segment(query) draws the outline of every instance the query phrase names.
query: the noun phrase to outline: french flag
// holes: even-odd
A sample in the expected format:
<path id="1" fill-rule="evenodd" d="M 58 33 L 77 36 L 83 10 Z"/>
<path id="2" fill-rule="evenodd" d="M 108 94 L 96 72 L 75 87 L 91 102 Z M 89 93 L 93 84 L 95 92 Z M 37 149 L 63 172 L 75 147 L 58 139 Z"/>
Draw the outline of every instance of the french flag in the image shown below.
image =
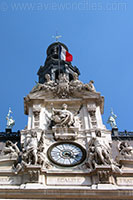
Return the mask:
<path id="1" fill-rule="evenodd" d="M 73 60 L 73 56 L 67 51 L 66 50 L 63 46 L 59 45 L 59 57 L 60 59 L 65 61 L 70 62 Z"/>

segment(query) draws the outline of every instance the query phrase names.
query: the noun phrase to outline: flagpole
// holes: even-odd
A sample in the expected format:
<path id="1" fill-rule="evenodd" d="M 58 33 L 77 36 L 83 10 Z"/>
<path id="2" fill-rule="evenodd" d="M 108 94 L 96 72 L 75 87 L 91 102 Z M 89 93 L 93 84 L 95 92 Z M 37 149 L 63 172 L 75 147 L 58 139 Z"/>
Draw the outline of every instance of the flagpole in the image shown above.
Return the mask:
<path id="1" fill-rule="evenodd" d="M 62 36 L 57 34 L 57 33 L 56 31 L 56 36 L 55 37 L 56 41 L 58 44 L 57 43 L 58 51 L 58 59 L 59 73 L 58 77 L 59 79 L 60 71 L 60 46 L 59 41 L 58 41 L 61 36 L 62 38 Z M 53 35 L 53 37 L 54 37 L 54 36 Z"/>
<path id="2" fill-rule="evenodd" d="M 58 79 L 60 75 L 60 51 L 59 40 L 58 42 L 58 62 L 59 70 Z"/>

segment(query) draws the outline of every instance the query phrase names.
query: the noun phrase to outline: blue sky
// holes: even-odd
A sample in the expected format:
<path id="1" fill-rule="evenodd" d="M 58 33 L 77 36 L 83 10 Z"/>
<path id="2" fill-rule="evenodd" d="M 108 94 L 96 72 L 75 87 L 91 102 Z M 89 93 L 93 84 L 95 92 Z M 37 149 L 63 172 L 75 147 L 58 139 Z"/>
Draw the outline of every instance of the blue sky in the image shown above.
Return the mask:
<path id="1" fill-rule="evenodd" d="M 46 58 L 46 48 L 55 40 L 51 37 L 57 32 L 63 36 L 60 40 L 68 46 L 70 52 L 73 56 L 73 60 L 72 64 L 77 66 L 81 73 L 79 79 L 86 83 L 90 80 L 94 80 L 96 89 L 105 97 L 105 103 L 103 121 L 110 130 L 110 126 L 106 124 L 110 111 L 111 106 L 118 117 L 116 122 L 120 131 L 126 130 L 133 131 L 133 94 L 132 90 L 133 86 L 133 14 L 133 0 L 57 0 L 11 0 L 0 0 L 0 88 L 1 92 L 0 103 L 0 131 L 4 131 L 6 124 L 6 115 L 10 106 L 13 111 L 13 116 L 15 119 L 16 123 L 13 129 L 15 131 L 23 129 L 27 123 L 27 118 L 24 114 L 23 97 L 29 93 L 38 79 L 37 74 L 40 65 L 43 65 Z"/>

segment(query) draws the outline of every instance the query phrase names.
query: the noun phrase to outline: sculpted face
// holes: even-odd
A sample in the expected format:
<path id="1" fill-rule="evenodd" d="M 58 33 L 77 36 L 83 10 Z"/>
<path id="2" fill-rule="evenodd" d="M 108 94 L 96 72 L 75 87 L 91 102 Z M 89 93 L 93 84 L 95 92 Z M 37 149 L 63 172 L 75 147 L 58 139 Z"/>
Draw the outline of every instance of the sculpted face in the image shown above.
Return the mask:
<path id="1" fill-rule="evenodd" d="M 101 137 L 101 132 L 99 131 L 97 131 L 96 134 L 97 137 Z"/>
<path id="2" fill-rule="evenodd" d="M 73 78 L 74 76 L 74 80 L 78 80 L 78 74 L 76 73 L 74 73 Z"/>
<path id="3" fill-rule="evenodd" d="M 62 109 L 67 109 L 67 104 L 63 104 L 62 107 Z"/>
<path id="4" fill-rule="evenodd" d="M 48 82 L 50 79 L 50 75 L 48 74 L 46 74 L 45 77 Z"/>
<path id="5" fill-rule="evenodd" d="M 91 81 L 89 82 L 93 84 L 95 82 L 93 80 L 89 80 Z"/>

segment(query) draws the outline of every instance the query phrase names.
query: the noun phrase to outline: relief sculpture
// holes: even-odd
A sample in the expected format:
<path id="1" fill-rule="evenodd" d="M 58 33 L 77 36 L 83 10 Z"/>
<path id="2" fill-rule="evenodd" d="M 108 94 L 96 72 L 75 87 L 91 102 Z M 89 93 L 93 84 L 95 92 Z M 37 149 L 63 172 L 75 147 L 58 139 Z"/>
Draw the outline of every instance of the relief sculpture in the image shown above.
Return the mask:
<path id="1" fill-rule="evenodd" d="M 50 79 L 50 75 L 49 74 L 45 74 L 45 78 L 46 82 L 42 84 L 41 83 L 37 83 L 36 86 L 35 85 L 30 93 L 32 93 L 31 94 L 35 92 L 45 90 L 43 91 L 49 92 L 51 91 L 54 95 L 59 97 L 60 98 L 70 98 L 71 94 L 72 96 L 74 92 L 86 92 L 84 91 L 92 92 L 96 92 L 94 85 L 93 86 L 94 81 L 91 80 L 88 84 L 85 84 L 78 79 L 78 75 L 75 71 L 75 73 L 73 73 L 73 79 L 70 81 L 68 77 L 65 73 L 60 73 L 56 82 Z"/>
<path id="2" fill-rule="evenodd" d="M 129 143 L 125 141 L 120 142 L 118 144 L 118 148 L 120 155 L 126 159 L 129 159 L 127 158 L 131 159 L 132 158 L 133 160 L 133 147 L 129 145 Z"/>

